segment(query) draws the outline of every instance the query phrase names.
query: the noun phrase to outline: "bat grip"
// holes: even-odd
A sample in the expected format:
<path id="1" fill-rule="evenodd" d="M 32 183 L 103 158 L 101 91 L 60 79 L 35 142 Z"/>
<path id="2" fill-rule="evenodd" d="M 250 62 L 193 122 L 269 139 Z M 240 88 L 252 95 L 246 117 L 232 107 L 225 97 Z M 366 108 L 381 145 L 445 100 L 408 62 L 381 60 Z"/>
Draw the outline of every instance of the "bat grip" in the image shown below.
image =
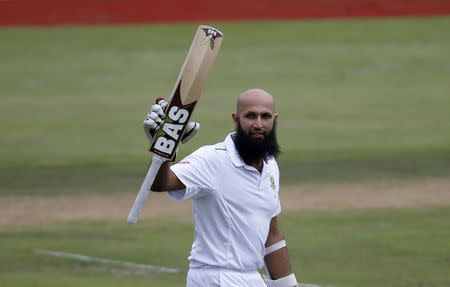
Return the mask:
<path id="1" fill-rule="evenodd" d="M 145 178 L 142 184 L 138 194 L 131 210 L 128 216 L 127 221 L 132 224 L 136 223 L 139 215 L 146 199 L 149 193 L 150 189 L 161 166 L 165 160 L 157 155 L 152 155 L 152 161 Z"/>

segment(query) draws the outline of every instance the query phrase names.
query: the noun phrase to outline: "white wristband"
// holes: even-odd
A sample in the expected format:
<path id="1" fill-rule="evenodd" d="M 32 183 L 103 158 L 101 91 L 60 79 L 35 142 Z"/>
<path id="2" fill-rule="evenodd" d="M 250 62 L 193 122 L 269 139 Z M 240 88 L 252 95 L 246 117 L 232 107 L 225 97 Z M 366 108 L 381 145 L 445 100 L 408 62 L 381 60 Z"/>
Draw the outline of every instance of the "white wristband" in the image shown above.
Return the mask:
<path id="1" fill-rule="evenodd" d="M 278 279 L 277 280 L 273 280 L 266 278 L 265 280 L 268 287 L 293 287 L 298 286 L 298 284 L 295 276 L 292 272 L 292 274 L 286 276 Z"/>
<path id="2" fill-rule="evenodd" d="M 273 244 L 266 248 L 265 249 L 265 255 L 267 255 L 273 252 L 286 246 L 286 243 L 284 239 Z"/>

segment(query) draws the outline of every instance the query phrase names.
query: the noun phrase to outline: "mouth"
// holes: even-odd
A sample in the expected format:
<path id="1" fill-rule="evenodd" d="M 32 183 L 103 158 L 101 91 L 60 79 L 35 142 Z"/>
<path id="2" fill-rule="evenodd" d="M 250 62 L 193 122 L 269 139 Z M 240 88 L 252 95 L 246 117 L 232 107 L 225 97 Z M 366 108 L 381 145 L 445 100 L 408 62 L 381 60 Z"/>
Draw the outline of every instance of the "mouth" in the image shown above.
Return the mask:
<path id="1" fill-rule="evenodd" d="M 262 131 L 250 131 L 249 134 L 251 138 L 256 139 L 264 139 L 265 135 L 266 134 Z"/>

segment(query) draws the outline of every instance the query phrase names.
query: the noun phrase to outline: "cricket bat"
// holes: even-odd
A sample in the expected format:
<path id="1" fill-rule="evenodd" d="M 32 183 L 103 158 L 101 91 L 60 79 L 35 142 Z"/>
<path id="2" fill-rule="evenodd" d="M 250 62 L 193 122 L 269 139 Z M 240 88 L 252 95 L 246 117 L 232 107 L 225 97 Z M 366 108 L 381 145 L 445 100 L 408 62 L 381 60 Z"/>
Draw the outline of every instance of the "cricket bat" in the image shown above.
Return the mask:
<path id="1" fill-rule="evenodd" d="M 140 189 L 127 220 L 128 222 L 133 224 L 137 222 L 138 216 L 149 193 L 154 180 L 161 166 L 165 161 L 174 159 L 178 145 L 186 128 L 195 106 L 200 96 L 221 45 L 223 34 L 218 30 L 212 27 L 200 25 L 197 30 L 190 48 L 177 80 L 165 111 L 166 114 L 162 124 L 150 144 L 149 151 L 153 153 L 152 162 Z"/>

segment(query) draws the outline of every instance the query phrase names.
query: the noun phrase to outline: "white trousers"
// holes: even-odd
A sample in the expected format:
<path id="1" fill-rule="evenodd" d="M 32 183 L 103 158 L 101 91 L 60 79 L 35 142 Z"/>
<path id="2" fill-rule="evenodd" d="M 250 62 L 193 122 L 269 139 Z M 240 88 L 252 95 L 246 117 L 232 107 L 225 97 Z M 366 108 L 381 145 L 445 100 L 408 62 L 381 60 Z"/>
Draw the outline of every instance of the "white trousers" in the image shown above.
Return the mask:
<path id="1" fill-rule="evenodd" d="M 258 271 L 254 271 L 244 272 L 227 269 L 213 268 L 190 268 L 188 272 L 187 279 L 187 287 L 267 287 Z"/>

